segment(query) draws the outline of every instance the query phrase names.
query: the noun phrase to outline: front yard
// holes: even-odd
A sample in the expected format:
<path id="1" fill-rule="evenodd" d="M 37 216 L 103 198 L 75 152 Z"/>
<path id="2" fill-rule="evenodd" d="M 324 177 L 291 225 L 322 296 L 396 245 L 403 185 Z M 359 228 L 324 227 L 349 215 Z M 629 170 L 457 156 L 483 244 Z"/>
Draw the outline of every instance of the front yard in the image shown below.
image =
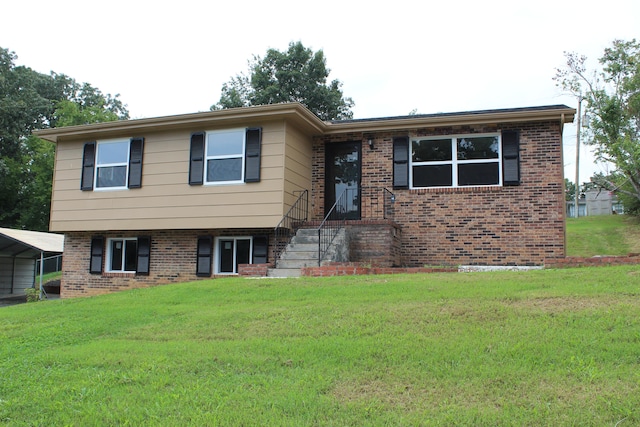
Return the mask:
<path id="1" fill-rule="evenodd" d="M 49 301 L 0 309 L 0 424 L 9 426 L 52 425 L 88 426 L 97 425 L 437 425 L 482 426 L 532 425 L 629 426 L 640 423 L 640 265 L 523 272 L 338 277 L 330 278 L 272 279 L 229 278 L 150 288 L 85 299 Z"/>

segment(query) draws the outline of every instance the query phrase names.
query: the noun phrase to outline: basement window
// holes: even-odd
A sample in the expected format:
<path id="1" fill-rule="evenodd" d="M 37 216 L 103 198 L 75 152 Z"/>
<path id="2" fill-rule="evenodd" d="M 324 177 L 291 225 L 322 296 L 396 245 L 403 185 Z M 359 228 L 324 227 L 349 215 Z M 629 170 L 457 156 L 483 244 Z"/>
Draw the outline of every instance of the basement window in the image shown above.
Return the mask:
<path id="1" fill-rule="evenodd" d="M 136 273 L 137 253 L 138 242 L 136 238 L 123 238 L 117 239 L 108 239 L 107 248 L 107 272 Z"/>

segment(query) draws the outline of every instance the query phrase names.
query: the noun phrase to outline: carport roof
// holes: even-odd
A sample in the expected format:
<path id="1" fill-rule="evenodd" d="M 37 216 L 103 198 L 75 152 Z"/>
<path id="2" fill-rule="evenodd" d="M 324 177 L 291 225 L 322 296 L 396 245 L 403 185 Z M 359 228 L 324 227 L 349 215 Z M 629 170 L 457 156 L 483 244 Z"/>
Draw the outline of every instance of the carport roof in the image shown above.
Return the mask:
<path id="1" fill-rule="evenodd" d="M 0 228 L 0 256 L 5 256 L 27 258 L 32 258 L 40 256 L 41 252 L 48 254 L 57 254 L 63 252 L 64 235 L 51 233 L 12 229 L 4 228 Z"/>

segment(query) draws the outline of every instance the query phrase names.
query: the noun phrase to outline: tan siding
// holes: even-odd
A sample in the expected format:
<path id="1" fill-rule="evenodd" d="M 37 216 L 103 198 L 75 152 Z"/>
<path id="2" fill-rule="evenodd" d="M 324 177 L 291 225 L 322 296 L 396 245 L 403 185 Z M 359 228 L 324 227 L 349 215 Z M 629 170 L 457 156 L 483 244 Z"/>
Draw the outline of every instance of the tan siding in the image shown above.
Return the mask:
<path id="1" fill-rule="evenodd" d="M 300 190 L 311 190 L 312 152 L 312 144 L 311 139 L 300 132 L 292 126 L 288 126 L 286 130 L 286 162 L 284 170 L 284 188 L 285 208 L 287 209 L 294 203 L 298 196 Z"/>
<path id="2" fill-rule="evenodd" d="M 282 213 L 272 216 L 261 215 L 252 217 L 246 216 L 218 217 L 214 218 L 210 216 L 205 217 L 171 218 L 163 218 L 162 220 L 136 219 L 125 218 L 121 219 L 109 220 L 110 229 L 115 230 L 156 230 L 165 229 L 169 230 L 174 229 L 218 229 L 222 228 L 231 229 L 264 228 L 273 228 L 281 220 Z M 105 231 L 104 220 L 94 220 L 72 221 L 62 220 L 57 222 L 58 226 L 66 232 L 73 231 Z"/>
<path id="3" fill-rule="evenodd" d="M 135 196 L 136 191 L 130 191 L 131 197 L 118 198 L 118 209 L 152 209 L 170 206 L 182 206 L 197 209 L 209 209 L 211 196 L 207 194 L 175 194 L 170 197 L 166 197 L 166 192 L 163 194 L 164 187 L 156 187 L 157 195 L 142 198 Z M 240 193 L 232 191 L 223 195 L 218 196 L 216 206 L 241 206 L 248 198 L 254 203 L 261 204 L 268 204 L 273 203 L 278 200 L 279 191 L 273 191 L 269 192 L 265 191 L 249 193 Z M 107 195 L 104 197 L 96 198 L 89 201 L 85 200 L 72 199 L 68 200 L 59 200 L 58 211 L 77 211 L 86 210 L 88 203 L 93 210 L 108 210 L 113 208 L 114 200 Z"/>
<path id="4" fill-rule="evenodd" d="M 283 181 L 284 123 L 280 122 L 253 123 L 249 126 L 263 126 L 263 135 L 260 182 L 234 185 L 210 185 L 188 186 L 190 132 L 213 129 L 209 128 L 146 134 L 144 151 L 142 188 L 138 189 L 114 191 L 80 191 L 83 141 L 65 142 L 58 145 L 52 204 L 51 231 L 130 229 L 197 228 L 215 226 L 232 228 L 247 227 L 272 227 L 276 225 L 283 213 Z"/>

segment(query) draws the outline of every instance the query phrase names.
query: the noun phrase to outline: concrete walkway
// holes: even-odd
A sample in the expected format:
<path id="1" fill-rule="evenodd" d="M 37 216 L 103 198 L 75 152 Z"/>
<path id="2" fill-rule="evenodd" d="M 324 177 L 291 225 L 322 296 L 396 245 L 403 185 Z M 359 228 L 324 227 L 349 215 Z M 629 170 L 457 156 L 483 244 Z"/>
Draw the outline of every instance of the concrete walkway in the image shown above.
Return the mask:
<path id="1" fill-rule="evenodd" d="M 26 295 L 17 295 L 0 295 L 0 308 L 8 306 L 11 306 L 19 304 L 26 303 Z M 48 294 L 48 300 L 52 300 L 61 298 L 59 294 Z"/>

